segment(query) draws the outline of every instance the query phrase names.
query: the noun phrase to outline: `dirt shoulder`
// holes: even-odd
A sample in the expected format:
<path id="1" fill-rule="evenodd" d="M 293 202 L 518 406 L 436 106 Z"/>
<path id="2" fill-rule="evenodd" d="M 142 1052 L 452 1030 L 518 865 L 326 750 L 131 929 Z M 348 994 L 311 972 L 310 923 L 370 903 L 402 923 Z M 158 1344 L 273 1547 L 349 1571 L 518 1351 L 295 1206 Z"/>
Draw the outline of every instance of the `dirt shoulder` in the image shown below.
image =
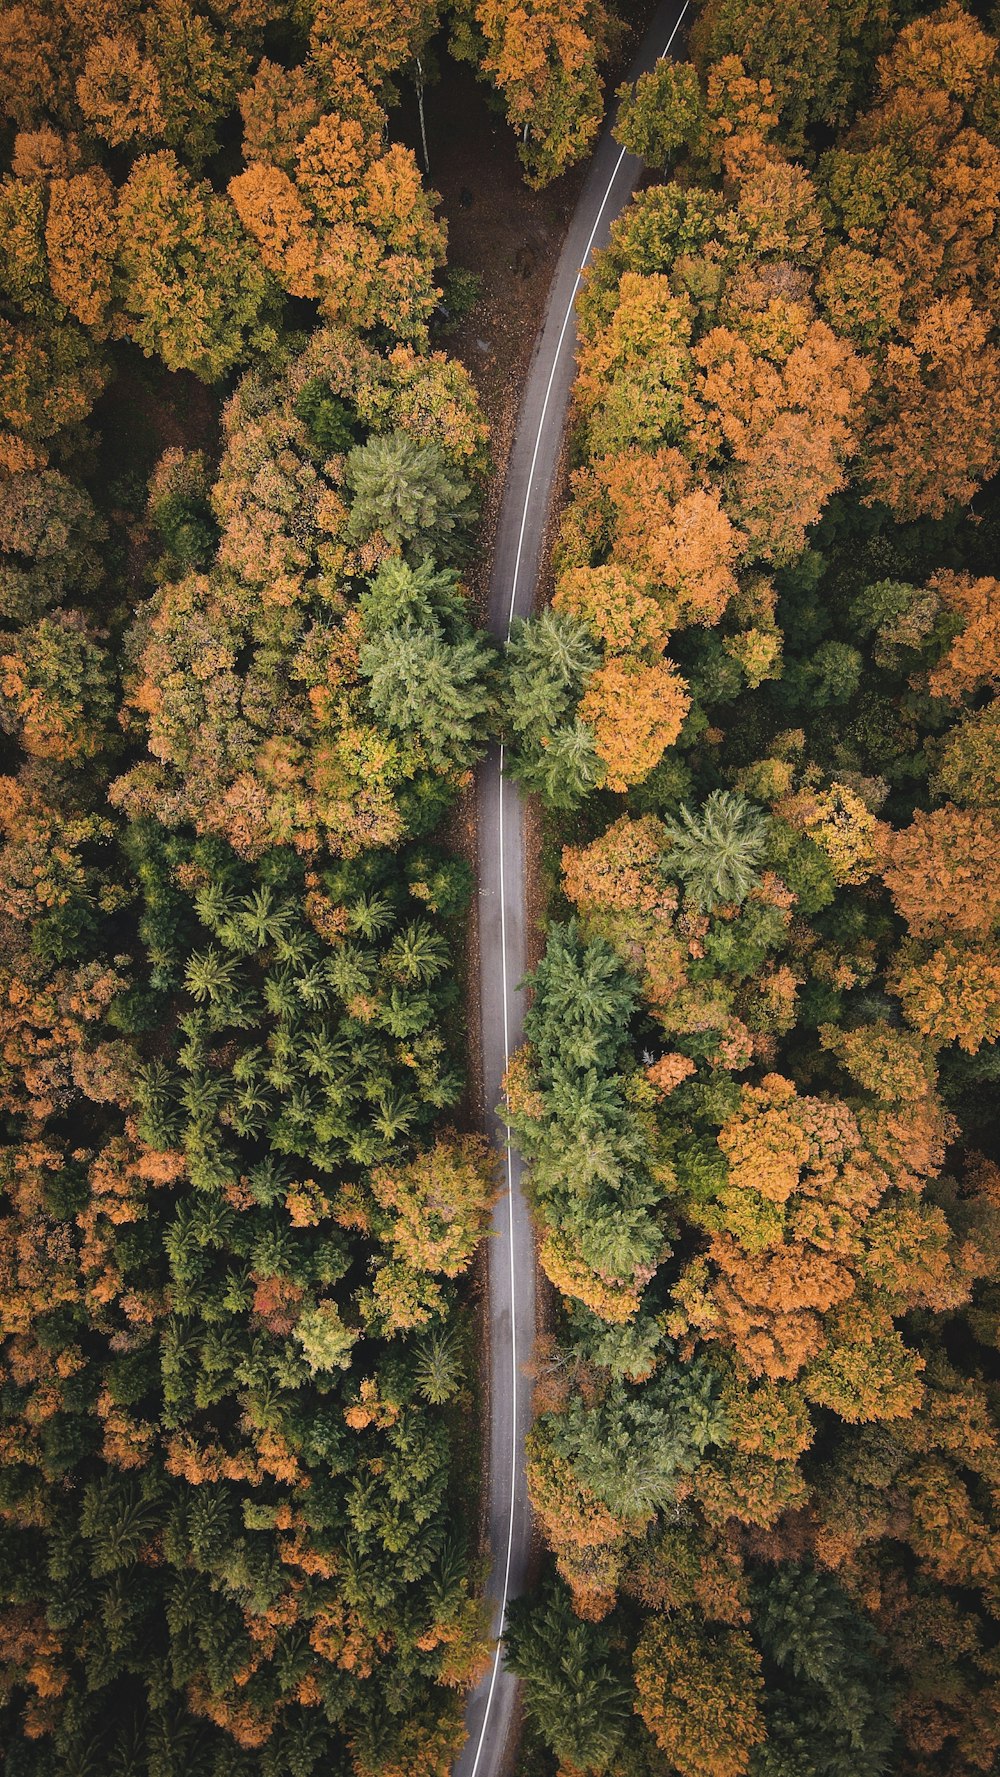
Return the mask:
<path id="1" fill-rule="evenodd" d="M 491 431 L 492 468 L 470 588 L 485 607 L 489 569 L 502 490 L 525 376 L 541 325 L 551 278 L 586 172 L 586 162 L 538 193 L 526 187 L 513 134 L 502 115 L 490 107 L 488 91 L 468 68 L 452 65 L 439 86 L 428 91 L 427 122 L 431 184 L 440 192 L 449 235 L 448 266 L 469 269 L 480 279 L 481 296 L 468 317 L 441 342 L 466 365 L 476 384 Z"/>

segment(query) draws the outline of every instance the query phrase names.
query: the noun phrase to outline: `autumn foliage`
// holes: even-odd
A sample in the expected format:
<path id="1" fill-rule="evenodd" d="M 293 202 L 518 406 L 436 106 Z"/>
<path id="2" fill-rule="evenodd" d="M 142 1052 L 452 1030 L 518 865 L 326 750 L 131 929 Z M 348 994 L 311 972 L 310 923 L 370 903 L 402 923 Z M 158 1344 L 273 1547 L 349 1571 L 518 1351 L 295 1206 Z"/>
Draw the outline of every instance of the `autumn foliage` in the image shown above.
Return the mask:
<path id="1" fill-rule="evenodd" d="M 625 94 L 620 137 L 656 173 L 616 223 L 581 295 L 574 465 L 557 545 L 554 607 L 510 645 L 519 772 L 549 803 L 562 846 L 559 908 L 534 983 L 525 1046 L 508 1073 L 508 1113 L 530 1165 L 543 1266 L 562 1303 L 537 1359 L 529 1483 L 556 1573 L 513 1636 L 530 1716 L 566 1771 L 757 1774 L 812 1770 L 849 1777 L 991 1770 L 1000 1746 L 996 1701 L 998 1424 L 991 1384 L 998 1340 L 997 1052 L 1000 1041 L 1000 709 L 996 471 L 997 40 L 961 3 L 909 10 L 837 0 L 707 2 L 692 25 L 692 63 L 658 69 Z M 684 713 L 671 740 L 623 688 L 667 663 L 683 683 Z M 586 1699 L 602 1699 L 606 1736 L 587 1730 Z M 622 691 L 612 754 L 606 684 Z"/>
<path id="2" fill-rule="evenodd" d="M 455 1456 L 472 1408 L 462 1285 L 487 1222 L 495 1181 L 486 1145 L 451 1128 L 463 1084 L 453 951 L 469 890 L 469 869 L 428 838 L 476 758 L 493 704 L 492 663 L 460 580 L 485 460 L 485 429 L 467 372 L 429 343 L 446 233 L 411 150 L 391 138 L 387 118 L 439 23 L 436 8 L 290 7 L 281 0 L 153 0 L 137 5 L 24 0 L 0 17 L 0 734 L 0 1746 L 23 1773 L 127 1769 L 284 1776 L 338 1767 L 363 1777 L 442 1776 L 462 1739 L 462 1695 L 489 1656 Z"/>
<path id="3" fill-rule="evenodd" d="M 751 683 L 776 674 L 774 611 L 756 576 L 794 560 L 829 498 L 843 485 L 870 376 L 858 353 L 819 314 L 814 279 L 823 236 L 817 196 L 806 175 L 769 150 L 758 160 L 733 166 L 725 206 L 696 190 L 653 186 L 614 225 L 611 245 L 589 277 L 581 308 L 582 347 L 574 402 L 586 462 L 573 476 L 573 496 L 563 518 L 554 608 L 580 616 L 606 657 L 584 681 L 574 715 L 591 733 L 607 787 L 621 791 L 646 779 L 679 734 L 691 700 L 683 679 L 664 658 L 673 631 L 721 625 L 729 658 Z"/>
<path id="4" fill-rule="evenodd" d="M 0 1744 L 15 1777 L 147 1771 L 155 1777 L 445 1777 L 462 1742 L 464 1693 L 489 1661 L 470 1501 L 476 1407 L 467 1279 L 497 1190 L 491 1151 L 464 1127 L 459 948 L 472 877 L 441 826 L 492 734 L 503 729 L 506 765 L 547 804 L 541 866 L 550 917 L 504 1093 L 534 1215 L 550 1307 L 535 1353 L 527 1483 L 552 1563 L 507 1623 L 536 1765 L 568 1777 L 968 1777 L 1000 1757 L 998 1495 L 1000 894 L 999 114 L 996 19 L 957 0 L 706 0 L 690 23 L 689 61 L 663 61 L 623 93 L 617 132 L 649 172 L 582 278 L 567 490 L 558 519 L 551 605 L 513 627 L 505 659 L 480 630 L 467 586 L 489 457 L 472 375 L 441 349 L 446 226 L 420 171 L 425 124 L 456 56 L 496 91 L 530 184 L 541 187 L 590 152 L 624 31 L 600 0 L 14 0 L 0 20 L 0 1459 Z"/>

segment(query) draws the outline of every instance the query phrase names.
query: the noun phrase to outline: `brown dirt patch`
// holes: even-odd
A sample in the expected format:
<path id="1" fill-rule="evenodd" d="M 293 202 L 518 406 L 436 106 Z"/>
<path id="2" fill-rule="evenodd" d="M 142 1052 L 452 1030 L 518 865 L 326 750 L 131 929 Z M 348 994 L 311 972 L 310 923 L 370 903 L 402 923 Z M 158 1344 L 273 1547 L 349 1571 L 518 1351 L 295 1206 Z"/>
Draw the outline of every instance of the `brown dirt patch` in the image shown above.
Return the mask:
<path id="1" fill-rule="evenodd" d="M 589 158 L 539 193 L 526 186 L 514 135 L 491 88 L 467 65 L 453 62 L 441 48 L 441 78 L 424 93 L 429 163 L 428 182 L 441 196 L 441 210 L 448 225 L 448 265 L 474 271 L 481 281 L 481 298 L 465 321 L 440 339 L 440 345 L 461 360 L 473 376 L 491 429 L 492 470 L 485 500 L 477 559 L 469 574 L 470 591 L 485 603 L 494 534 L 505 473 L 524 381 L 559 251 L 589 165 Z M 605 81 L 607 99 L 611 99 L 651 11 L 649 0 L 625 0 L 617 9 L 625 21 Z M 415 96 L 409 89 L 392 120 L 392 133 L 412 147 L 424 166 Z"/>
<path id="2" fill-rule="evenodd" d="M 468 67 L 445 62 L 441 83 L 426 91 L 426 113 L 431 185 L 440 193 L 449 236 L 448 265 L 472 270 L 481 280 L 481 297 L 465 320 L 442 338 L 440 344 L 464 363 L 474 379 L 491 429 L 492 470 L 487 490 L 476 560 L 469 574 L 470 589 L 485 606 L 493 539 L 521 392 L 559 251 L 586 172 L 586 162 L 538 193 L 525 186 L 513 134 L 501 113 L 490 107 L 488 90 Z M 417 147 L 419 139 L 409 104 L 400 115 L 405 137 Z"/>

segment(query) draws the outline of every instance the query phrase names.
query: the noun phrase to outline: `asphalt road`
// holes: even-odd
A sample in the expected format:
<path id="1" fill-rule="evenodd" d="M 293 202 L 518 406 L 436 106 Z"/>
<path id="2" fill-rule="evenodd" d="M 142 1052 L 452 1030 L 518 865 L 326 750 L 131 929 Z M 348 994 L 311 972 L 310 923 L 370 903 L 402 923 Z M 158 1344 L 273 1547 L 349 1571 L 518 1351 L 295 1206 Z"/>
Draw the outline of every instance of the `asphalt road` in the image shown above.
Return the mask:
<path id="1" fill-rule="evenodd" d="M 535 1251 L 519 1156 L 508 1145 L 508 1132 L 490 1112 L 499 1103 L 506 1062 L 521 1041 L 524 1007 L 520 985 L 527 968 L 523 805 L 516 785 L 503 777 L 503 745 L 490 750 L 478 773 L 480 974 L 484 1089 L 490 1133 L 505 1156 L 505 1190 L 495 1210 L 489 1253 L 489 1434 L 488 1530 L 491 1567 L 487 1590 L 497 1648 L 489 1672 L 469 1697 L 466 1714 L 468 1740 L 454 1767 L 454 1777 L 498 1777 L 509 1769 L 516 1729 L 517 1682 L 503 1664 L 502 1636 L 507 1603 L 524 1589 L 531 1545 L 531 1521 L 525 1474 L 525 1439 L 531 1416 L 530 1387 L 523 1371 L 533 1356 L 535 1329 Z M 527 616 L 532 609 L 574 374 L 576 335 L 573 307 L 582 271 L 592 252 L 606 244 L 611 223 L 627 202 L 642 169 L 605 131 L 596 151 L 553 278 L 546 313 L 526 381 L 504 491 L 491 578 L 489 628 L 498 639 L 506 641 L 513 616 Z M 669 0 L 659 7 L 629 74 L 633 79 L 674 46 L 691 0 Z"/>

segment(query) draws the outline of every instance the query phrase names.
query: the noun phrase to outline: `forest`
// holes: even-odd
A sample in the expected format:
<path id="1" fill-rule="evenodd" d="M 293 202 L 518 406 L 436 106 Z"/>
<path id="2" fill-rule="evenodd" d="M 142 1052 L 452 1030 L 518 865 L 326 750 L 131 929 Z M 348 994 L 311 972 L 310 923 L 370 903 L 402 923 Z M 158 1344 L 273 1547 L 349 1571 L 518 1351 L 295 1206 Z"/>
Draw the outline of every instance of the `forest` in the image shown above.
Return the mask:
<path id="1" fill-rule="evenodd" d="M 510 679 L 520 778 L 544 799 L 549 930 L 507 1102 L 530 1173 L 543 1267 L 560 1303 L 537 1364 L 528 1482 L 553 1561 L 535 1596 L 513 1606 L 510 1658 L 524 1677 L 534 1745 L 524 1772 L 649 1777 L 972 1777 L 1000 1760 L 998 1153 L 1000 702 L 998 223 L 1000 219 L 1000 21 L 952 2 L 936 10 L 864 0 L 705 0 L 680 63 L 663 63 L 622 94 L 618 136 L 650 169 L 583 293 L 570 483 L 558 537 L 552 605 L 513 636 Z"/>
<path id="2" fill-rule="evenodd" d="M 525 1697 L 518 1777 L 963 1777 L 1000 1771 L 1000 132 L 1000 8 L 950 0 L 701 0 L 676 59 L 615 90 L 647 8 L 560 0 L 6 0 L 0 26 L 0 1758 L 15 1777 L 446 1777 L 462 1744 L 465 1696 L 492 1658 L 480 1542 L 482 1250 L 501 1174 L 473 1107 L 467 974 L 475 869 L 455 834 L 477 763 L 497 735 L 538 817 L 539 957 L 502 1111 L 525 1158 L 545 1289 L 527 1473 L 541 1543 L 535 1587 L 512 1606 L 505 1649 Z M 473 75 L 532 192 L 575 177 L 617 96 L 616 138 L 646 169 L 582 287 L 569 456 L 547 602 L 497 647 L 470 586 L 486 559 L 481 512 L 504 465 L 472 373 L 448 340 L 475 296 L 426 175 L 426 122 L 457 69 Z"/>
<path id="3" fill-rule="evenodd" d="M 445 1772 L 462 1737 L 463 1694 L 486 1653 L 474 1516 L 473 1343 L 468 1300 L 459 1293 L 495 1194 L 493 1159 L 464 1116 L 460 942 L 472 871 L 439 834 L 494 710 L 496 666 L 461 582 L 487 463 L 485 426 L 468 373 L 431 338 L 446 236 L 413 152 L 391 137 L 387 115 L 439 25 L 433 10 L 275 4 L 46 0 L 3 8 L 0 30 L 4 171 L 0 190 L 0 726 L 1 732 L 0 1193 L 0 1756 L 10 1776 L 307 1777 L 313 1770 L 376 1777 Z M 474 15 L 455 23 L 468 55 L 488 54 Z"/>

